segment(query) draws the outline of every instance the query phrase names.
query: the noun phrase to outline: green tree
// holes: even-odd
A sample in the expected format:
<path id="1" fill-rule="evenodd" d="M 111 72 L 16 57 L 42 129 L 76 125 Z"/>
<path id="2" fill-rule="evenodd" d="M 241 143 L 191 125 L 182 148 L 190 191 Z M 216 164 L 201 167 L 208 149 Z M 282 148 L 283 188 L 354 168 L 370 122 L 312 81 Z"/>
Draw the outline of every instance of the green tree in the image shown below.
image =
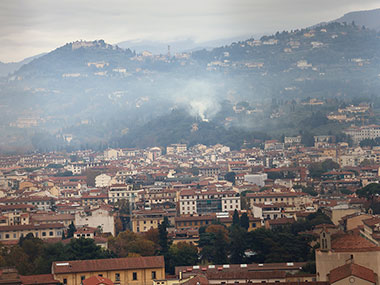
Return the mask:
<path id="1" fill-rule="evenodd" d="M 67 233 L 67 238 L 71 238 L 73 237 L 75 232 L 76 232 L 76 228 L 73 222 L 72 221 L 68 228 Z"/>
<path id="2" fill-rule="evenodd" d="M 94 239 L 84 238 L 80 238 L 78 239 L 71 239 L 70 243 L 66 245 L 65 249 L 66 255 L 69 260 L 77 260 L 98 259 L 107 258 L 112 256 L 109 251 L 104 251 L 100 246 L 96 245 Z"/>
<path id="3" fill-rule="evenodd" d="M 235 184 L 235 180 L 236 174 L 235 172 L 230 172 L 226 173 L 224 177 L 225 179 L 226 180 L 234 184 Z"/>
<path id="4" fill-rule="evenodd" d="M 376 197 L 380 195 L 380 184 L 376 183 L 371 183 L 362 188 L 357 190 L 356 192 L 359 197 L 365 198 L 368 200 L 372 200 Z"/>
<path id="5" fill-rule="evenodd" d="M 230 235 L 230 247 L 229 245 L 230 253 L 230 263 L 235 264 L 241 264 L 245 262 L 245 250 L 247 249 L 246 240 L 246 234 L 247 232 L 241 227 L 237 225 L 231 227 L 229 237 Z"/>
<path id="6" fill-rule="evenodd" d="M 240 220 L 238 211 L 235 209 L 234 211 L 232 225 L 238 225 L 240 224 Z"/>
<path id="7" fill-rule="evenodd" d="M 155 254 L 158 250 L 158 245 L 143 236 L 137 234 L 128 230 L 120 233 L 116 236 L 118 237 L 113 237 L 109 239 L 109 248 L 113 253 L 119 257 L 126 257 L 131 255 L 146 256 L 150 256 Z"/>
<path id="8" fill-rule="evenodd" d="M 380 213 L 380 203 L 378 202 L 378 198 L 380 195 L 380 184 L 378 183 L 371 183 L 362 188 L 357 190 L 356 192 L 359 197 L 364 198 L 369 202 L 369 208 L 370 208 L 374 211 L 374 215 Z"/>
<path id="9" fill-rule="evenodd" d="M 319 162 L 311 164 L 309 167 L 310 176 L 316 178 L 317 178 L 321 177 L 323 173 L 330 171 L 334 169 L 338 169 L 340 168 L 339 164 L 335 162 L 331 159 L 328 159 L 322 162 Z"/>
<path id="10" fill-rule="evenodd" d="M 169 251 L 169 257 L 168 271 L 170 274 L 174 274 L 174 270 L 176 266 L 180 266 L 195 265 L 198 263 L 198 252 L 197 248 L 193 245 L 185 242 L 179 242 L 181 243 L 171 245 Z"/>
<path id="11" fill-rule="evenodd" d="M 211 262 L 217 264 L 225 264 L 228 260 L 228 249 L 229 241 L 228 232 L 224 226 L 215 224 L 216 225 L 211 225 L 206 228 L 205 232 L 200 234 L 200 238 L 198 243 L 200 250 L 201 260 Z"/>
<path id="12" fill-rule="evenodd" d="M 302 189 L 302 192 L 306 193 L 312 196 L 317 196 L 318 194 L 319 193 L 315 191 L 313 187 L 307 186 L 309 187 L 304 187 L 300 188 Z"/>
<path id="13" fill-rule="evenodd" d="M 51 272 L 51 266 L 53 261 L 57 261 L 57 260 L 61 261 L 70 260 L 68 256 L 66 254 L 66 249 L 62 242 L 58 242 L 60 243 L 56 243 L 52 244 L 48 243 L 44 245 L 43 252 L 36 260 L 36 265 L 37 271 L 33 274 L 47 274 Z"/>
<path id="14" fill-rule="evenodd" d="M 248 230 L 249 226 L 249 218 L 247 214 L 248 213 L 243 213 L 240 218 L 240 226 L 246 230 Z"/>
<path id="15" fill-rule="evenodd" d="M 169 259 L 170 261 L 169 249 L 171 244 L 171 240 L 168 238 L 168 234 L 167 230 L 168 224 L 169 223 L 167 217 L 165 217 L 164 221 L 158 225 L 159 239 L 159 243 L 160 249 L 159 251 L 160 255 L 163 255 L 165 259 L 165 265 L 167 273 L 169 269 L 168 267 L 170 264 Z"/>

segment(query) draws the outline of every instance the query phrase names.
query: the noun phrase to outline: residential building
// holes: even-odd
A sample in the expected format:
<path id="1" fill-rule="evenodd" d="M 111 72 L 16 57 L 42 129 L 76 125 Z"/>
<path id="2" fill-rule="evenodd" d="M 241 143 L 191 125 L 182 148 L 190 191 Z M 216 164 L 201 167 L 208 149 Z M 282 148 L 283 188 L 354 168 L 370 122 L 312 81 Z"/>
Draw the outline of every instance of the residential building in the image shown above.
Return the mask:
<path id="1" fill-rule="evenodd" d="M 81 284 L 84 280 L 94 276 L 98 276 L 110 279 L 114 284 L 127 285 L 151 285 L 154 279 L 165 279 L 165 265 L 163 256 L 152 256 L 150 257 L 133 257 L 96 260 L 56 261 L 52 263 L 52 273 L 55 279 L 59 280 L 63 285 L 74 285 Z"/>
<path id="2" fill-rule="evenodd" d="M 20 237 L 25 236 L 30 233 L 35 237 L 43 239 L 53 239 L 62 238 L 62 234 L 65 228 L 65 226 L 61 223 L 56 223 L 52 224 L 31 224 L 23 225 L 1 226 L 0 229 L 0 241 L 4 242 L 11 241 L 19 241 Z"/>
<path id="3" fill-rule="evenodd" d="M 158 210 L 160 209 L 155 210 L 151 209 L 153 210 L 137 210 L 133 211 L 132 216 L 132 231 L 135 232 L 145 232 L 151 229 L 156 229 L 160 223 L 162 223 L 165 217 L 168 217 L 169 222 L 173 224 L 174 224 L 174 221 L 175 211 L 170 212 L 163 210 Z"/>
<path id="4" fill-rule="evenodd" d="M 111 180 L 111 176 L 108 175 L 103 173 L 95 177 L 95 187 L 99 188 L 106 187 L 110 186 Z"/>
<path id="5" fill-rule="evenodd" d="M 139 190 L 135 190 L 133 189 L 133 185 L 121 184 L 116 184 L 111 186 L 110 185 L 108 192 L 109 201 L 114 203 L 120 200 L 124 199 L 134 203 L 137 201 L 138 195 Z"/>
<path id="6" fill-rule="evenodd" d="M 248 193 L 246 196 L 249 202 L 251 209 L 254 205 L 267 203 L 268 205 L 273 204 L 279 203 L 284 204 L 288 206 L 294 207 L 294 210 L 297 211 L 304 210 L 307 206 L 312 204 L 311 199 L 307 194 L 299 192 L 260 192 L 258 193 Z"/>
<path id="7" fill-rule="evenodd" d="M 75 215 L 75 225 L 78 226 L 98 228 L 99 227 L 101 228 L 102 232 L 106 233 L 110 233 L 115 236 L 115 224 L 114 215 L 110 207 L 100 206 L 98 208 L 86 211 L 76 212 Z"/>
<path id="8" fill-rule="evenodd" d="M 179 206 L 179 211 L 181 215 L 186 215 L 203 214 L 210 213 L 225 212 L 237 210 L 240 211 L 241 207 L 240 198 L 239 194 L 233 191 L 216 191 L 194 190 L 186 190 L 188 189 L 180 191 Z"/>
<path id="9" fill-rule="evenodd" d="M 187 145 L 185 144 L 172 144 L 169 146 L 167 146 L 166 151 L 167 154 L 175 154 L 182 153 L 187 151 Z"/>
<path id="10" fill-rule="evenodd" d="M 355 144 L 359 144 L 362 140 L 367 139 L 375 139 L 379 137 L 380 137 L 380 126 L 378 125 L 366 125 L 368 126 L 363 126 L 359 127 L 355 126 L 352 126 L 344 131 L 344 133 L 350 136 Z"/>

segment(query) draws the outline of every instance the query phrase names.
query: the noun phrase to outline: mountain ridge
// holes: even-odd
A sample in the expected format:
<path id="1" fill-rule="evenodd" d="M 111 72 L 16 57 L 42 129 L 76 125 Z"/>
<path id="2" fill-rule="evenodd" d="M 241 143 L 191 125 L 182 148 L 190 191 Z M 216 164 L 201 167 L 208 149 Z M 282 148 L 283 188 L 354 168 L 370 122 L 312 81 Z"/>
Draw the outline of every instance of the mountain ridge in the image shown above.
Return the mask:
<path id="1" fill-rule="evenodd" d="M 133 130 L 166 113 L 168 109 L 182 108 L 194 117 L 201 118 L 204 124 L 218 116 L 217 122 L 226 129 L 243 127 L 258 133 L 272 124 L 274 131 L 280 126 L 284 129 L 292 131 L 291 122 L 281 123 L 281 111 L 267 107 L 293 101 L 297 103 L 310 97 L 330 99 L 336 97 L 353 98 L 376 93 L 380 85 L 378 73 L 380 62 L 380 36 L 371 30 L 363 29 L 356 25 L 331 23 L 317 28 L 277 33 L 257 39 L 250 38 L 209 50 L 202 50 L 169 56 L 146 53 L 139 54 L 106 43 L 102 40 L 69 43 L 23 66 L 0 84 L 0 112 L 2 119 L 1 128 L 4 134 L 26 130 L 34 133 L 41 129 L 64 141 L 66 137 L 72 137 L 70 145 L 77 147 L 99 142 L 116 141 L 128 145 L 128 140 L 137 140 L 124 133 L 142 133 Z M 251 106 L 243 117 L 232 111 L 229 116 L 218 113 L 225 99 L 230 102 L 229 113 L 238 102 L 248 102 Z M 187 140 L 192 141 L 193 132 L 187 132 Z M 173 139 L 179 137 L 172 134 Z"/>

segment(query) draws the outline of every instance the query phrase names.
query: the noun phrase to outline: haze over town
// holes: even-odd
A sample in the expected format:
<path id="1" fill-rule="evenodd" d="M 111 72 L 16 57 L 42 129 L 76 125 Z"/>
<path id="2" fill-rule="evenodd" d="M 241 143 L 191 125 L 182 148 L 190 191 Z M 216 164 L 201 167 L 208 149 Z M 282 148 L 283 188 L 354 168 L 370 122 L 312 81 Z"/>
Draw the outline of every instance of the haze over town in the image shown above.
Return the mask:
<path id="1" fill-rule="evenodd" d="M 6 1 L 0 1 L 0 61 L 0 106 L 0 284 L 25 285 L 221 285 L 252 284 L 313 285 L 380 284 L 380 4 L 375 1 L 228 0 L 160 1 L 134 0 L 88 1 Z"/>
<path id="2" fill-rule="evenodd" d="M 155 40 L 168 43 L 181 39 L 191 39 L 199 44 L 213 40 L 235 38 L 243 39 L 255 35 L 271 34 L 277 31 L 289 30 L 311 26 L 318 23 L 339 18 L 344 14 L 353 11 L 374 9 L 379 7 L 378 1 L 372 0 L 359 1 L 347 0 L 331 1 L 327 0 L 315 1 L 306 1 L 292 0 L 282 1 L 276 0 L 262 1 L 240 0 L 178 1 L 172 0 L 154 1 L 148 0 L 76 1 L 72 0 L 58 1 L 38 0 L 34 1 L 26 0 L 19 1 L 5 0 L 0 2 L 0 61 L 4 62 L 19 61 L 25 58 L 50 51 L 69 42 L 80 40 L 96 40 L 103 39 L 109 43 L 115 44 L 125 41 Z"/>

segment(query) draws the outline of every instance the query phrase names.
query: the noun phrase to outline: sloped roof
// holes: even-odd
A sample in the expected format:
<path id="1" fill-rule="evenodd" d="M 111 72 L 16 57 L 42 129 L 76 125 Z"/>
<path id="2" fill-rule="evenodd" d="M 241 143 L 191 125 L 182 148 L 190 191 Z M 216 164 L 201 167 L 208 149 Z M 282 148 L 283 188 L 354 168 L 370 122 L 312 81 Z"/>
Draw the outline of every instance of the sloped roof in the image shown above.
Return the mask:
<path id="1" fill-rule="evenodd" d="M 189 280 L 181 284 L 184 285 L 205 285 L 209 284 L 209 282 L 207 278 L 205 276 L 201 275 L 197 275 L 195 276 Z"/>
<path id="2" fill-rule="evenodd" d="M 38 275 L 22 276 L 20 276 L 22 283 L 22 284 L 26 285 L 39 284 L 60 284 L 60 282 L 59 280 L 55 280 L 53 275 L 51 274 L 42 274 Z"/>
<path id="3" fill-rule="evenodd" d="M 376 282 L 376 274 L 370 269 L 354 263 L 350 263 L 336 268 L 330 271 L 329 278 L 330 283 L 332 284 L 338 281 L 346 278 L 350 276 L 354 276 L 365 280 L 371 282 L 375 284 Z"/>
<path id="4" fill-rule="evenodd" d="M 163 256 L 152 256 L 148 257 L 140 257 L 120 258 L 104 259 L 72 261 L 63 261 L 53 262 L 52 269 L 53 274 L 71 273 L 78 272 L 95 272 L 100 271 L 121 270 L 130 269 L 151 268 L 155 268 L 164 267 L 165 265 Z"/>
<path id="5" fill-rule="evenodd" d="M 359 235 L 353 234 L 346 234 L 342 236 L 337 238 L 332 241 L 332 249 L 335 251 L 343 251 L 341 252 L 349 251 L 347 252 L 356 251 L 354 252 L 361 251 L 376 251 L 380 250 L 380 247 L 377 246 Z"/>
<path id="6" fill-rule="evenodd" d="M 111 285 L 115 284 L 109 279 L 104 277 L 97 276 L 93 276 L 88 278 L 82 281 L 83 285 L 97 285 L 101 284 L 107 285 Z"/>

